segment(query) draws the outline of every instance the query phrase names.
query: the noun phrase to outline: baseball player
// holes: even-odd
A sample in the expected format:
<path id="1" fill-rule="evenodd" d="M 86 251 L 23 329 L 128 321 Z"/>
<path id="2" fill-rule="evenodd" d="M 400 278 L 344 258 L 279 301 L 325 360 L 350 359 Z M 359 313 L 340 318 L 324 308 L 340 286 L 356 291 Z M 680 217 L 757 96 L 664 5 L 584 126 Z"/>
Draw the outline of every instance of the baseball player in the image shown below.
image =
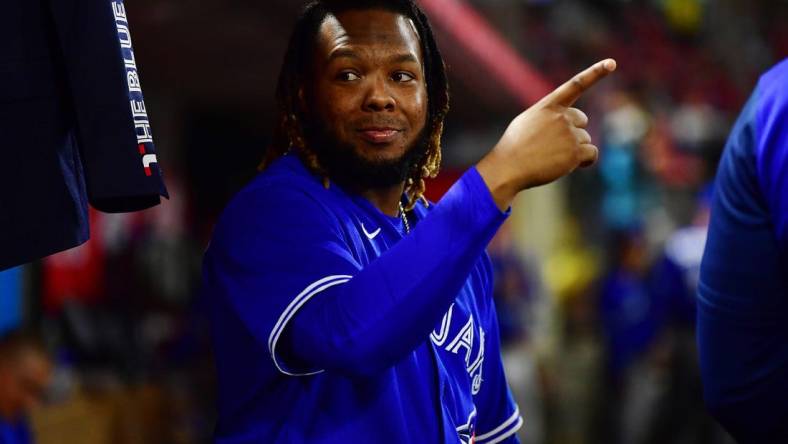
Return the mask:
<path id="1" fill-rule="evenodd" d="M 523 418 L 508 389 L 500 358 L 498 327 L 492 297 L 492 272 L 484 248 L 507 216 L 512 199 L 519 191 L 552 181 L 597 159 L 597 151 L 585 129 L 589 119 L 572 105 L 584 90 L 616 68 L 612 59 L 595 64 L 515 118 L 491 152 L 467 171 L 436 205 L 423 199 L 424 178 L 437 174 L 441 155 L 440 138 L 448 104 L 447 74 L 426 16 L 410 0 L 323 1 L 310 4 L 297 22 L 286 53 L 277 90 L 278 125 L 261 173 L 231 201 L 219 220 L 204 260 L 204 284 L 211 311 L 219 385 L 219 414 L 216 443 L 515 443 Z"/>

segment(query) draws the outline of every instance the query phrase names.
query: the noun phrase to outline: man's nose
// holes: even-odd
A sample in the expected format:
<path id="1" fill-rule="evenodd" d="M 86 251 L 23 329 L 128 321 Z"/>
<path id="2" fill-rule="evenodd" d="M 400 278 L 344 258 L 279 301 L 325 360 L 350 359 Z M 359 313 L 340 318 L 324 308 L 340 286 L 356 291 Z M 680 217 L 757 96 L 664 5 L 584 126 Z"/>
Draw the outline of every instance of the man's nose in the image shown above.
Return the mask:
<path id="1" fill-rule="evenodd" d="M 376 75 L 370 79 L 363 106 L 365 111 L 373 111 L 377 112 L 382 111 L 390 111 L 394 110 L 396 106 L 396 102 L 387 84 L 387 78 L 383 75 Z"/>

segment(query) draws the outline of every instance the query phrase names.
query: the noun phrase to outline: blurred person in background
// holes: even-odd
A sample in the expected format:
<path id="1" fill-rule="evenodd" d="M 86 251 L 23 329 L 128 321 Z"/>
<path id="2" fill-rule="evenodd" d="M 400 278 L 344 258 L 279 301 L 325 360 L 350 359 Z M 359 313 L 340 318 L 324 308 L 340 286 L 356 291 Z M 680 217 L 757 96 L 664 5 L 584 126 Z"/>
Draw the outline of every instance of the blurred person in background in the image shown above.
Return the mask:
<path id="1" fill-rule="evenodd" d="M 610 269 L 602 281 L 599 303 L 599 314 L 606 348 L 609 401 L 606 406 L 609 410 L 606 420 L 613 422 L 606 425 L 609 436 L 606 442 L 615 443 L 644 443 L 650 430 L 650 422 L 654 415 L 657 395 L 664 387 L 664 370 L 657 338 L 663 326 L 664 303 L 656 297 L 649 285 L 648 273 L 650 265 L 644 235 L 640 227 L 634 227 L 612 233 Z"/>
<path id="2" fill-rule="evenodd" d="M 651 348 L 651 377 L 640 380 L 640 387 L 650 386 L 652 394 L 649 404 L 649 415 L 629 413 L 631 409 L 624 413 L 624 417 L 642 417 L 643 439 L 624 442 L 641 442 L 654 443 L 677 442 L 710 443 L 726 442 L 727 436 L 704 410 L 695 338 L 696 318 L 696 296 L 701 259 L 707 235 L 711 199 L 713 186 L 705 186 L 697 195 L 695 212 L 690 223 L 678 228 L 668 236 L 649 268 L 646 284 L 656 313 L 654 344 Z"/>
<path id="3" fill-rule="evenodd" d="M 634 228 L 614 233 L 610 251 L 613 257 L 611 269 L 602 281 L 600 300 L 600 316 L 608 347 L 608 367 L 611 379 L 617 381 L 624 377 L 627 370 L 632 364 L 651 344 L 659 329 L 662 308 L 657 305 L 648 285 L 647 278 L 649 264 L 644 236 L 640 228 Z"/>
<path id="4" fill-rule="evenodd" d="M 310 5 L 297 23 L 286 56 L 277 91 L 280 127 L 264 163 L 265 170 L 231 201 L 218 222 L 204 262 L 205 290 L 210 301 L 219 385 L 219 418 L 216 442 L 437 442 L 454 443 L 519 442 L 515 434 L 524 421 L 509 391 L 502 366 L 492 290 L 491 268 L 485 247 L 508 214 L 512 200 L 520 191 L 556 180 L 579 167 L 595 163 L 598 152 L 585 128 L 589 118 L 573 105 L 583 92 L 616 68 L 610 58 L 586 69 L 514 119 L 493 149 L 458 180 L 434 207 L 423 199 L 424 179 L 438 174 L 443 119 L 448 109 L 448 92 L 443 62 L 424 13 L 411 1 L 320 1 Z"/>
<path id="5" fill-rule="evenodd" d="M 30 444 L 34 442 L 32 434 L 27 421 L 27 415 L 39 402 L 49 382 L 52 372 L 52 364 L 46 349 L 40 340 L 31 334 L 17 331 L 9 333 L 0 338 L 0 444 Z"/>
<path id="6" fill-rule="evenodd" d="M 701 265 L 698 293 L 698 340 L 705 401 L 712 415 L 741 443 L 788 443 L 788 279 L 788 131 L 788 58 L 763 75 L 740 115 L 729 137 L 717 174 L 708 237 Z"/>

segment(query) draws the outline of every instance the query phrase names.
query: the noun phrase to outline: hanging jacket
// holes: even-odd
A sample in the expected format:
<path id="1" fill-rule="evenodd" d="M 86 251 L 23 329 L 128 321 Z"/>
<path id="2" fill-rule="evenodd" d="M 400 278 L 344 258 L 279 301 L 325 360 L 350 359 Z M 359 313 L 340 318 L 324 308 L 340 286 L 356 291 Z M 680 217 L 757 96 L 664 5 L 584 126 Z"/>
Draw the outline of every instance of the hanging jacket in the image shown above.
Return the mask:
<path id="1" fill-rule="evenodd" d="M 156 157 L 150 125 L 144 103 L 123 0 L 4 0 L 0 5 L 0 159 L 0 271 L 78 245 L 89 239 L 88 204 L 103 212 L 125 212 L 141 210 L 158 204 L 161 196 L 168 197 Z"/>

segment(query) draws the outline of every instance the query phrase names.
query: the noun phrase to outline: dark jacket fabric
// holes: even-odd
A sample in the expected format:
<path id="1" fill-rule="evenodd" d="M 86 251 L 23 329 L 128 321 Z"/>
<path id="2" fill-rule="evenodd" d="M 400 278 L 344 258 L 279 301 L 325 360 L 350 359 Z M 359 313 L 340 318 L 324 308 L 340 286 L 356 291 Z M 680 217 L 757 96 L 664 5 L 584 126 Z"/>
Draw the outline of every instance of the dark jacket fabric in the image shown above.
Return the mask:
<path id="1" fill-rule="evenodd" d="M 20 264 L 81 244 L 89 238 L 87 205 L 106 212 L 136 211 L 156 205 L 167 193 L 156 158 L 128 29 L 128 22 L 122 0 L 4 0 L 0 4 L 0 174 L 0 270 Z"/>

